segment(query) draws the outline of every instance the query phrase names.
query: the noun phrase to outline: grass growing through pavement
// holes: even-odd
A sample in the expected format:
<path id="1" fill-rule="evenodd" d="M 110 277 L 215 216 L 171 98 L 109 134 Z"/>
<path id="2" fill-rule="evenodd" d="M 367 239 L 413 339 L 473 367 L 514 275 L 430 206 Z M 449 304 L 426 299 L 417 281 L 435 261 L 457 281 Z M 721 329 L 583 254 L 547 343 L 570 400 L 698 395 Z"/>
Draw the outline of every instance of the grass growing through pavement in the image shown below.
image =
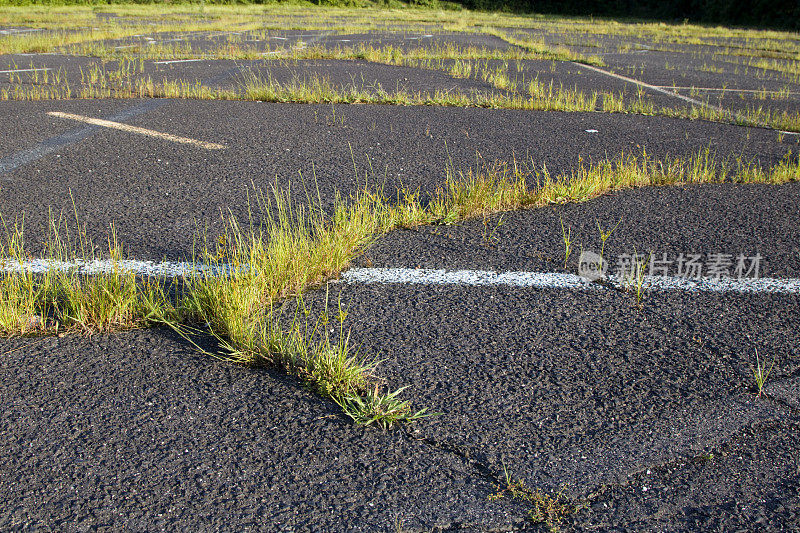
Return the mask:
<path id="1" fill-rule="evenodd" d="M 340 313 L 340 333 L 336 341 L 330 340 L 327 313 L 311 326 L 298 314 L 287 326 L 282 309 L 287 300 L 336 277 L 381 234 L 397 228 L 431 224 L 449 224 L 502 211 L 560 203 L 585 201 L 610 191 L 639 186 L 728 182 L 745 183 L 783 183 L 800 180 L 800 161 L 788 158 L 769 169 L 738 160 L 717 163 L 707 150 L 690 159 L 652 160 L 646 154 L 582 165 L 570 174 L 551 176 L 546 169 L 525 169 L 518 165 L 499 164 L 461 173 L 449 170 L 441 188 L 425 199 L 418 191 L 402 190 L 391 200 L 380 191 L 366 188 L 350 199 L 336 198 L 332 211 L 326 214 L 321 208 L 293 206 L 287 193 L 276 190 L 269 198 L 259 197 L 264 216 L 244 226 L 230 216 L 224 237 L 212 245 L 206 243 L 196 258 L 198 266 L 173 285 L 164 279 L 138 279 L 119 262 L 123 252 L 112 233 L 105 256 L 112 266 L 90 276 L 85 272 L 99 256 L 81 231 L 73 243 L 60 220 L 52 223 L 47 256 L 38 273 L 27 268 L 22 226 L 6 227 L 5 238 L 0 244 L 0 334 L 9 335 L 50 334 L 63 331 L 101 332 L 166 323 L 189 339 L 200 329 L 219 339 L 223 358 L 245 365 L 268 365 L 284 369 L 312 389 L 340 405 L 345 413 L 359 423 L 385 426 L 426 416 L 425 410 L 416 411 L 375 374 L 377 361 L 354 350 L 343 327 L 344 313 Z"/>
<path id="2" fill-rule="evenodd" d="M 757 389 L 757 396 L 761 398 L 764 386 L 774 366 L 775 362 L 774 359 L 768 370 L 761 362 L 756 348 L 755 352 L 757 364 L 755 368 L 752 369 Z"/>
<path id="3" fill-rule="evenodd" d="M 565 41 L 575 45 L 585 42 L 587 34 L 651 40 L 655 45 L 674 44 L 713 47 L 713 57 L 739 66 L 761 72 L 774 71 L 796 82 L 800 72 L 796 34 L 669 24 L 628 24 L 605 20 L 478 13 L 465 10 L 457 12 L 428 9 L 399 9 L 365 10 L 280 5 L 274 6 L 156 6 L 114 5 L 102 8 L 118 17 L 99 17 L 86 7 L 44 9 L 36 7 L 0 7 L 0 24 L 25 25 L 46 30 L 0 37 L 0 53 L 31 52 L 67 52 L 128 61 L 193 58 L 222 59 L 263 59 L 264 49 L 250 41 L 266 41 L 276 33 L 298 29 L 330 33 L 359 33 L 391 29 L 440 34 L 444 31 L 497 37 L 512 46 L 502 50 L 449 44 L 409 47 L 360 45 L 343 47 L 297 46 L 283 50 L 269 48 L 277 59 L 359 59 L 379 63 L 440 69 L 454 76 L 478 78 L 498 89 L 499 93 L 453 91 L 421 94 L 402 91 L 351 87 L 333 87 L 323 78 L 312 76 L 299 80 L 261 82 L 267 100 L 302 102 L 348 102 L 417 105 L 475 106 L 498 108 L 572 111 L 597 111 L 667 116 L 767 127 L 800 133 L 800 112 L 751 106 L 737 113 L 706 106 L 683 108 L 657 107 L 641 93 L 631 98 L 609 92 L 586 92 L 537 81 L 524 83 L 510 78 L 507 68 L 487 68 L 490 60 L 544 59 L 601 65 L 601 58 L 583 54 L 558 44 L 558 34 L 580 38 Z M 31 99 L 163 97 L 209 99 L 247 99 L 259 93 L 251 89 L 216 90 L 188 80 L 154 80 L 148 76 L 116 80 L 110 79 L 82 80 L 80 87 L 71 88 L 63 75 L 63 82 L 16 81 L 0 91 L 0 99 L 27 100 Z M 176 33 L 188 33 L 212 43 L 207 49 L 194 49 L 187 41 L 171 42 Z M 139 39 L 139 34 L 152 36 L 152 42 Z"/>
<path id="4" fill-rule="evenodd" d="M 122 249 L 113 236 L 109 239 L 107 256 L 112 268 L 89 274 L 81 272 L 82 265 L 90 268 L 97 257 L 93 252 L 83 252 L 78 260 L 66 251 L 75 248 L 69 241 L 66 223 L 51 220 L 48 259 L 41 264 L 40 272 L 34 272 L 23 266 L 27 258 L 23 243 L 24 232 L 21 226 L 5 227 L 5 239 L 0 244 L 0 334 L 9 335 L 47 334 L 69 331 L 86 332 L 106 332 L 148 325 L 166 301 L 162 286 L 155 280 L 137 280 L 134 274 L 119 267 L 118 262 L 122 255 Z"/>
<path id="5" fill-rule="evenodd" d="M 144 61 L 132 57 L 107 64 L 80 67 L 81 83 L 71 87 L 66 74 L 63 70 L 9 74 L 10 87 L 0 89 L 0 100 L 48 100 L 82 98 L 171 98 L 309 103 L 361 103 L 403 105 L 424 105 L 580 112 L 606 112 L 666 116 L 676 118 L 698 119 L 749 126 L 769 127 L 782 131 L 800 132 L 800 113 L 751 107 L 738 112 L 731 112 L 713 107 L 693 106 L 689 108 L 656 107 L 640 89 L 634 97 L 625 97 L 621 94 L 594 91 L 590 93 L 540 81 L 538 75 L 519 90 L 518 81 L 509 77 L 507 60 L 496 66 L 489 66 L 488 62 L 455 60 L 448 63 L 443 60 L 401 60 L 401 64 L 444 71 L 460 77 L 467 73 L 493 86 L 497 91 L 438 90 L 425 92 L 413 92 L 399 87 L 387 90 L 379 84 L 333 84 L 325 77 L 312 72 L 301 76 L 296 73 L 287 79 L 276 79 L 268 68 L 266 74 L 253 67 L 243 68 L 235 88 L 213 88 L 191 80 L 153 80 L 152 76 L 144 74 Z"/>
<path id="6" fill-rule="evenodd" d="M 566 517 L 577 512 L 580 508 L 568 500 L 564 495 L 564 489 L 554 494 L 549 494 L 538 489 L 526 487 L 523 480 L 514 480 L 507 468 L 504 466 L 504 480 L 498 485 L 496 493 L 489 496 L 489 500 L 498 500 L 506 497 L 526 502 L 533 507 L 528 512 L 528 516 L 532 522 L 545 525 L 551 533 L 559 531 L 559 525 Z"/>

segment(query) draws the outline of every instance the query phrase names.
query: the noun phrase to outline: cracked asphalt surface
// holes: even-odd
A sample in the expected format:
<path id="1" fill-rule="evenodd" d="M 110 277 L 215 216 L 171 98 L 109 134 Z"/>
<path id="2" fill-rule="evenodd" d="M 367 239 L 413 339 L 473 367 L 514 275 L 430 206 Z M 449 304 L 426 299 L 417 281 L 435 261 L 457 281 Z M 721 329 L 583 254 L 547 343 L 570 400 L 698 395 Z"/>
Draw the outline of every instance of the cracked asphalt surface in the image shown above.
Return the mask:
<path id="1" fill-rule="evenodd" d="M 378 373 L 431 417 L 387 432 L 353 425 L 337 408 L 279 371 L 238 367 L 206 356 L 169 329 L 156 328 L 105 335 L 0 339 L 0 491 L 4 496 L 0 530 L 81 530 L 490 531 L 543 529 L 528 518 L 530 503 L 492 498 L 506 470 L 530 487 L 564 494 L 581 509 L 559 525 L 564 530 L 786 530 L 800 528 L 800 351 L 800 301 L 796 295 L 647 292 L 641 306 L 626 292 L 439 285 L 349 284 L 335 279 L 321 290 L 310 291 L 303 302 L 315 317 L 334 302 L 348 312 L 342 329 L 363 354 L 379 358 Z M 793 138 L 779 140 L 773 130 L 653 117 L 457 108 L 279 104 L 177 100 L 1 101 L 0 211 L 7 222 L 24 219 L 28 252 L 42 253 L 50 211 L 78 217 L 93 241 L 103 243 L 112 222 L 130 258 L 188 258 L 199 227 L 215 239 L 225 213 L 245 218 L 255 189 L 290 188 L 295 202 L 330 208 L 335 193 L 347 197 L 367 183 L 381 184 L 389 196 L 404 186 L 428 195 L 441 185 L 447 166 L 464 172 L 476 165 L 515 161 L 567 174 L 581 162 L 646 153 L 652 159 L 690 156 L 707 148 L 721 159 L 738 157 L 768 166 L 799 150 Z M 597 224 L 606 229 L 620 222 L 605 248 L 609 259 L 636 250 L 676 257 L 679 253 L 762 255 L 762 276 L 800 278 L 800 187 L 795 183 L 778 186 L 729 184 L 620 191 L 587 202 L 496 215 L 455 225 L 397 231 L 381 237 L 356 266 L 514 271 L 575 272 L 576 256 L 565 262 L 560 222 L 571 229 L 582 250 L 599 248 Z M 729 81 L 737 87 L 781 89 L 782 82 L 711 72 L 712 52 L 688 44 L 680 51 L 619 51 L 636 40 L 596 37 L 595 47 L 575 49 L 600 54 L 615 72 L 634 66 L 648 83 Z M 357 62 L 316 60 L 268 67 L 276 77 L 314 71 L 338 83 L 403 83 L 411 90 L 491 90 L 474 79 L 456 80 L 441 72 Z M 520 74 L 587 90 L 636 91 L 624 83 L 565 63 L 529 62 L 515 66 Z M 125 124 L 228 146 L 219 152 L 55 118 L 48 110 L 101 118 L 123 115 Z M 242 62 L 206 61 L 158 66 L 149 62 L 146 72 L 231 86 Z M 358 42 L 420 47 L 426 33 L 317 34 L 322 47 Z M 501 38 L 444 32 L 426 42 L 506 48 Z M 775 364 L 763 396 L 756 397 L 752 372 L 755 350 Z M 93 60 L 53 55 L 29 59 L 77 75 Z M 227 38 L 198 33 L 188 38 L 198 50 L 217 46 Z M 564 45 L 563 33 L 541 34 L 547 43 Z M 285 32 L 286 47 L 304 38 L 302 32 Z M 198 338 L 205 350 L 219 349 L 212 339 Z M 779 106 L 796 111 L 796 102 L 788 97 Z M 680 80 L 664 64 L 679 65 Z M 650 95 L 660 106 L 669 97 Z"/>

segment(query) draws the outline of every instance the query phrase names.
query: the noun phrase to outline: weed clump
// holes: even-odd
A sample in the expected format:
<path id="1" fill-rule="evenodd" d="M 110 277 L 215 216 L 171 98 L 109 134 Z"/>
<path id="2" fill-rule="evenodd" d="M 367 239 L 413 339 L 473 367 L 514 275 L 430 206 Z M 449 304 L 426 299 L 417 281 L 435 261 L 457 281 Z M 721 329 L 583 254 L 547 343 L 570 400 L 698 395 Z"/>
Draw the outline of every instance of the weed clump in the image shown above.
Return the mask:
<path id="1" fill-rule="evenodd" d="M 336 197 L 332 210 L 292 205 L 288 192 L 275 189 L 270 197 L 258 196 L 262 215 L 245 226 L 229 215 L 225 231 L 216 243 L 205 242 L 188 270 L 178 281 L 160 277 L 140 279 L 127 266 L 112 228 L 104 261 L 81 231 L 73 242 L 61 219 L 52 222 L 47 259 L 31 261 L 24 249 L 22 226 L 5 227 L 6 237 L 0 244 L 0 334 L 10 336 L 76 331 L 89 334 L 165 323 L 190 340 L 200 329 L 218 338 L 223 354 L 209 354 L 243 365 L 268 365 L 282 368 L 319 394 L 336 402 L 356 423 L 390 426 L 396 422 L 414 420 L 427 415 L 426 410 L 414 411 L 399 397 L 404 389 L 392 390 L 374 373 L 378 362 L 354 351 L 342 326 L 347 312 L 339 311 L 340 333 L 335 341 L 328 337 L 327 314 L 313 327 L 304 327 L 296 317 L 287 327 L 279 310 L 290 298 L 301 298 L 304 291 L 334 279 L 383 232 L 426 224 L 448 224 L 510 210 L 569 202 L 582 202 L 613 190 L 640 186 L 722 182 L 781 183 L 800 180 L 800 162 L 787 159 L 768 170 L 742 161 L 717 163 L 707 150 L 688 160 L 653 161 L 645 155 L 582 165 L 571 174 L 552 177 L 545 168 L 533 170 L 514 165 L 493 165 L 458 174 L 449 168 L 441 188 L 423 200 L 419 191 L 402 190 L 391 201 L 379 190 L 366 188 L 347 200 Z M 640 304 L 643 292 L 643 272 L 631 281 Z"/>
<path id="2" fill-rule="evenodd" d="M 516 480 L 512 478 L 511 473 L 504 466 L 504 480 L 498 484 L 496 492 L 489 496 L 489 500 L 497 500 L 508 497 L 512 499 L 526 502 L 532 506 L 528 513 L 528 517 L 532 522 L 545 525 L 551 531 L 555 532 L 559 531 L 559 526 L 564 519 L 580 510 L 580 506 L 574 504 L 564 495 L 565 487 L 553 494 L 525 486 L 524 481 L 520 479 Z"/>

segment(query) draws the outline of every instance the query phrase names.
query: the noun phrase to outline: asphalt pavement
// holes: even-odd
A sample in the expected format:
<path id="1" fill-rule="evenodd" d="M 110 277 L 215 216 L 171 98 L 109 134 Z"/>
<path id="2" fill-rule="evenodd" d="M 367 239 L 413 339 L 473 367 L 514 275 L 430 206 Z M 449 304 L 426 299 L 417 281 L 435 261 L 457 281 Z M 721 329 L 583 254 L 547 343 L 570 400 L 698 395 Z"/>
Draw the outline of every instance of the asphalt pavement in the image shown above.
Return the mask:
<path id="1" fill-rule="evenodd" d="M 629 291 L 603 287 L 593 290 L 448 283 L 355 282 L 344 278 L 307 293 L 303 303 L 315 318 L 333 301 L 348 313 L 342 329 L 362 354 L 381 360 L 376 372 L 414 404 L 435 414 L 389 431 L 354 425 L 338 408 L 279 371 L 240 367 L 205 356 L 169 329 L 156 328 L 103 335 L 0 339 L 0 490 L 6 499 L 0 525 L 3 530 L 60 530 L 510 531 L 543 528 L 529 518 L 530 502 L 491 498 L 507 474 L 533 489 L 562 494 L 580 509 L 559 526 L 567 530 L 789 530 L 800 526 L 800 448 L 796 437 L 800 421 L 800 299 L 793 293 L 645 289 L 641 302 Z M 346 198 L 366 186 L 381 187 L 390 199 L 403 187 L 430 196 L 441 186 L 449 168 L 458 173 L 502 162 L 566 175 L 583 164 L 630 155 L 662 160 L 711 151 L 719 161 L 740 159 L 766 168 L 798 153 L 797 139 L 768 129 L 649 116 L 418 106 L 299 104 L 199 100 L 75 99 L 0 102 L 0 212 L 6 225 L 24 221 L 26 250 L 33 258 L 44 252 L 50 215 L 76 218 L 94 242 L 104 244 L 112 223 L 128 257 L 147 260 L 188 259 L 200 233 L 216 238 L 224 217 L 265 217 L 252 198 L 275 187 L 290 191 L 294 203 L 330 209 L 337 194 Z M 790 185 L 714 185 L 647 188 L 617 192 L 585 202 L 494 215 L 460 223 L 399 230 L 383 236 L 354 264 L 354 268 L 575 274 L 581 251 L 600 251 L 600 231 L 616 228 L 602 251 L 611 264 L 630 253 L 647 253 L 678 269 L 678 256 L 758 257 L 761 278 L 800 279 L 800 186 Z M 497 91 L 479 79 L 454 79 L 444 72 L 355 61 L 313 60 L 295 62 L 210 60 L 165 64 L 149 58 L 140 74 L 233 88 L 245 71 L 290 81 L 294 76 L 325 76 L 336 85 L 421 91 Z M 756 79 L 699 53 L 705 49 L 642 42 L 598 36 L 594 45 L 573 48 L 600 54 L 609 70 L 654 85 L 702 85 L 706 88 L 794 90 L 776 76 Z M 235 41 L 265 52 L 311 40 L 324 48 L 355 45 L 509 48 L 501 38 L 469 33 L 415 31 L 358 33 L 270 31 L 268 35 L 210 34 L 139 36 L 105 44 L 142 47 L 158 37 L 205 51 Z M 508 64 L 517 76 L 570 87 L 635 94 L 635 84 L 569 63 L 530 61 Z M 8 69 L 59 68 L 75 81 L 99 59 L 61 55 L 3 56 Z M 756 350 L 773 367 L 762 396 L 755 389 Z M 645 91 L 657 105 L 684 105 L 664 93 Z M 576 249 L 566 258 L 562 226 L 570 230 Z M 540 34 L 547 43 L 571 46 L 564 34 Z M 796 111 L 796 97 L 789 95 L 774 108 Z M 206 351 L 220 350 L 212 338 L 199 338 Z"/>

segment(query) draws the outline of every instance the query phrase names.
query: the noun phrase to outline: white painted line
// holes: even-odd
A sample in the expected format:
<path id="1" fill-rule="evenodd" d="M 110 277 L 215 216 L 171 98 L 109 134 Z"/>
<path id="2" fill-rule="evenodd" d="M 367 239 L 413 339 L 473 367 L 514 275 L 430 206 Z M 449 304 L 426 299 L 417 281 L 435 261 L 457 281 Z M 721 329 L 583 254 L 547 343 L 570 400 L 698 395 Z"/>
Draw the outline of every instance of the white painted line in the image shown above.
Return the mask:
<path id="1" fill-rule="evenodd" d="M 206 61 L 203 59 L 183 59 L 179 60 L 171 60 L 157 61 L 153 63 L 155 64 L 167 64 L 182 63 L 193 62 Z"/>
<path id="2" fill-rule="evenodd" d="M 8 29 L 6 30 L 0 30 L 0 35 L 11 35 L 21 33 L 28 33 L 33 32 L 44 31 L 41 29 Z"/>
<path id="3" fill-rule="evenodd" d="M 699 106 L 715 110 L 722 113 L 731 115 L 744 122 L 753 122 L 738 113 L 689 97 L 681 95 L 675 92 L 664 89 L 663 86 L 652 85 L 636 79 L 617 74 L 589 65 L 577 62 L 573 62 L 575 65 L 615 78 L 644 87 L 663 94 L 674 97 Z M 796 132 L 780 131 L 781 134 L 800 135 L 800 133 Z M 772 129 L 772 128 L 763 123 L 756 123 L 761 127 Z"/>
<path id="4" fill-rule="evenodd" d="M 589 65 L 576 62 L 572 63 L 576 65 L 605 75 L 611 77 L 641 86 L 669 96 L 675 97 L 698 106 L 710 108 L 724 113 L 728 113 L 728 111 L 716 106 L 711 105 L 701 101 L 688 97 L 679 94 L 665 89 L 659 86 L 652 85 L 645 82 L 621 75 L 617 74 Z"/>
<path id="5" fill-rule="evenodd" d="M 342 274 L 342 281 L 352 284 L 410 284 L 433 285 L 505 286 L 538 289 L 593 290 L 623 289 L 624 285 L 615 277 L 608 277 L 606 283 L 596 283 L 574 274 L 537 272 L 500 272 L 473 270 L 459 270 L 391 268 L 352 268 Z M 233 272 L 234 268 L 229 264 L 213 265 L 185 262 L 160 262 L 136 260 L 95 260 L 55 261 L 36 259 L 23 261 L 0 259 L 0 272 L 30 272 L 39 274 L 51 271 L 74 271 L 80 274 L 92 274 L 124 272 L 145 276 L 154 276 L 172 278 L 198 274 L 215 276 L 220 274 Z M 748 278 L 701 278 L 697 279 L 659 276 L 645 276 L 643 285 L 646 290 L 671 291 L 800 294 L 800 279 Z M 248 265 L 237 267 L 246 270 Z"/>
<path id="6" fill-rule="evenodd" d="M 660 88 L 678 90 L 694 90 L 708 92 L 727 92 L 769 94 L 767 95 L 776 94 L 783 94 L 798 95 L 800 92 L 785 92 L 778 90 L 763 90 L 747 89 L 725 88 L 712 88 L 688 86 L 681 86 L 677 87 L 673 86 L 656 86 Z"/>
<path id="7" fill-rule="evenodd" d="M 342 278 L 346 283 L 408 284 L 441 285 L 496 286 L 508 286 L 547 289 L 595 290 L 620 289 L 624 287 L 620 280 L 613 277 L 607 278 L 607 284 L 592 282 L 575 274 L 531 272 L 500 272 L 472 270 L 449 271 L 436 269 L 378 268 L 353 268 L 343 273 Z M 746 278 L 742 279 L 728 278 L 701 278 L 697 279 L 659 276 L 645 276 L 643 286 L 648 290 L 668 291 L 675 290 L 694 292 L 780 293 L 791 294 L 800 294 L 800 279 Z"/>
<path id="8" fill-rule="evenodd" d="M 147 129 L 133 126 L 123 123 L 60 112 L 48 112 L 48 115 L 56 117 L 75 120 L 98 126 L 106 127 L 123 131 L 140 134 L 182 144 L 194 145 L 209 150 L 226 149 L 225 145 L 213 143 L 182 137 Z"/>
<path id="9" fill-rule="evenodd" d="M 117 46 L 113 49 L 118 50 L 125 49 L 134 47 L 141 46 L 138 44 L 133 44 L 129 45 Z"/>
<path id="10" fill-rule="evenodd" d="M 107 260 L 73 261 L 54 261 L 38 259 L 34 259 L 23 262 L 12 260 L 0 260 L 0 270 L 6 272 L 28 272 L 42 274 L 51 271 L 67 272 L 72 270 L 80 274 L 95 274 L 121 272 L 133 273 L 138 275 L 169 278 L 186 276 L 195 273 L 214 273 L 215 269 L 204 265 L 196 265 L 186 262 L 161 262 L 130 260 L 111 261 Z"/>
<path id="11" fill-rule="evenodd" d="M 220 36 L 232 34 L 237 35 L 241 34 L 241 32 L 229 31 L 222 31 L 220 32 L 208 34 L 204 36 L 207 38 L 221 37 Z"/>
<path id="12" fill-rule="evenodd" d="M 307 42 L 301 41 L 297 42 L 294 46 L 291 47 L 289 51 L 298 51 L 302 50 L 306 48 L 308 44 L 312 44 L 331 34 L 329 33 L 325 33 L 327 34 L 318 35 L 313 39 Z M 267 52 L 260 53 L 261 56 L 268 56 L 277 55 L 286 52 L 285 48 L 281 49 Z M 286 38 L 272 37 L 278 39 L 284 39 Z"/>
<path id="13" fill-rule="evenodd" d="M 50 68 L 32 68 L 30 69 L 24 69 L 8 70 L 4 70 L 0 71 L 0 74 L 4 74 L 22 72 L 46 71 L 51 70 Z"/>

